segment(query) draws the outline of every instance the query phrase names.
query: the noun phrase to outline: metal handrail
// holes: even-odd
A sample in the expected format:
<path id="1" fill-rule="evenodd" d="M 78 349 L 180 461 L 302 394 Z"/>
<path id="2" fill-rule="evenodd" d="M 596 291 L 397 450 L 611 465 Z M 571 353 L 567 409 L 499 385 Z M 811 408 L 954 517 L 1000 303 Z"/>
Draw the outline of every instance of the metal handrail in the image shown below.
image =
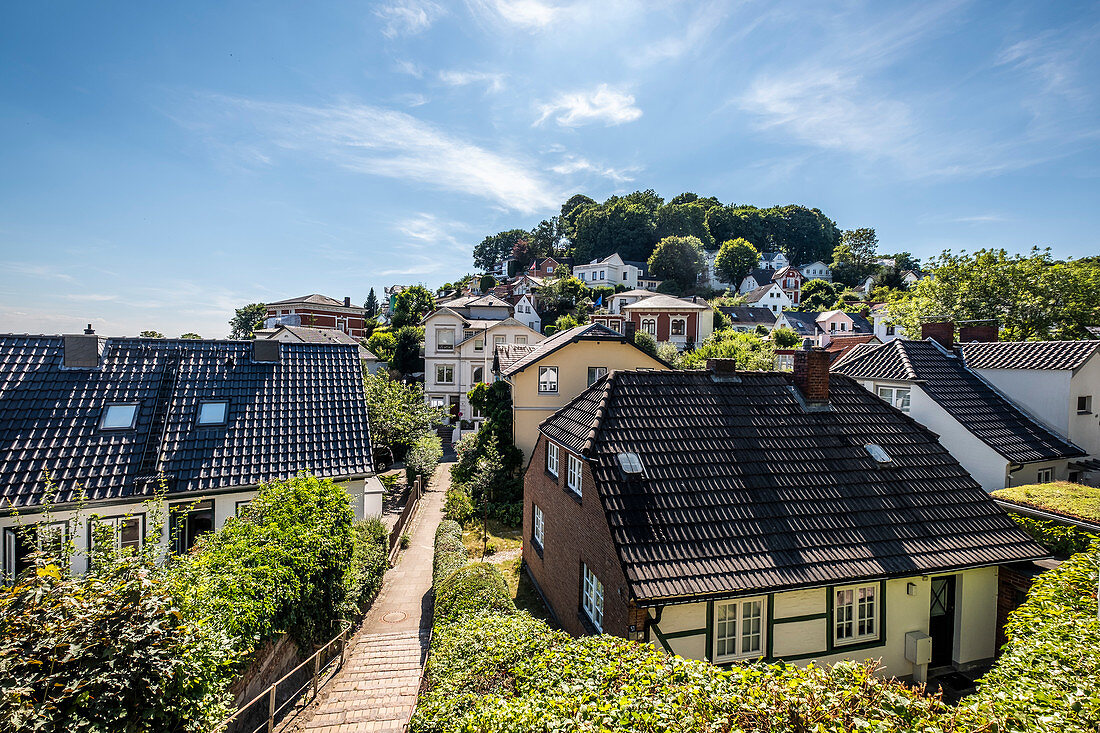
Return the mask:
<path id="1" fill-rule="evenodd" d="M 327 671 L 334 660 L 338 659 L 337 670 L 343 667 L 347 644 L 347 635 L 352 625 L 345 621 L 341 632 L 294 668 L 208 732 L 215 733 L 227 730 L 243 713 L 251 708 L 258 702 L 266 698 L 268 702 L 268 713 L 266 722 L 254 729 L 251 733 L 259 733 L 266 728 L 268 733 L 273 733 L 276 717 L 289 705 L 296 702 L 304 690 L 312 684 L 314 699 L 320 688 L 319 679 L 322 671 Z M 310 680 L 296 690 L 280 705 L 276 705 L 277 687 L 312 662 L 313 672 Z M 335 644 L 339 644 L 340 650 L 339 657 L 333 657 L 321 668 L 321 657 Z"/>

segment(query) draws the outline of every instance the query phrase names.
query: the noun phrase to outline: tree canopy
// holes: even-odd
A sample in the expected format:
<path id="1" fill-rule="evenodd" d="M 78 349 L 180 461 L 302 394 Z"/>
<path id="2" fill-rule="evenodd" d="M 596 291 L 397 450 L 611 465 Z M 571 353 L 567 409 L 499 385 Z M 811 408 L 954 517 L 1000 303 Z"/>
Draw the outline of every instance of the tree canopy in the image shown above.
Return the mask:
<path id="1" fill-rule="evenodd" d="M 139 337 L 144 338 L 151 338 L 162 339 L 166 337 L 163 333 L 153 330 L 144 330 L 139 333 Z"/>
<path id="2" fill-rule="evenodd" d="M 473 259 L 475 267 L 484 270 L 492 270 L 497 263 L 502 261 L 511 255 L 515 245 L 519 240 L 525 239 L 529 233 L 521 229 L 514 229 L 499 233 L 495 235 L 487 236 L 473 248 Z"/>
<path id="3" fill-rule="evenodd" d="M 397 371 L 406 376 L 424 371 L 424 359 L 420 352 L 424 336 L 424 330 L 416 326 L 407 325 L 398 329 L 394 335 L 394 344 L 393 355 L 390 361 L 390 368 Z"/>
<path id="4" fill-rule="evenodd" d="M 187 332 L 182 334 L 180 338 L 182 339 L 197 340 L 201 340 L 202 337 L 199 334 L 191 332 Z"/>
<path id="5" fill-rule="evenodd" d="M 579 264 L 585 263 L 617 253 L 625 260 L 644 261 L 648 259 L 657 241 L 655 212 L 641 204 L 625 200 L 619 200 L 609 206 L 590 206 L 584 208 L 576 219 L 572 241 L 575 261 Z"/>
<path id="6" fill-rule="evenodd" d="M 743 238 L 732 240 L 727 240 L 720 247 L 716 258 L 715 267 L 721 281 L 736 286 L 759 264 L 759 253 L 755 246 Z"/>
<path id="7" fill-rule="evenodd" d="M 371 287 L 366 300 L 364 304 L 365 314 L 368 319 L 372 319 L 378 315 L 379 309 L 379 303 L 373 287 Z"/>
<path id="8" fill-rule="evenodd" d="M 267 313 L 266 305 L 262 303 L 253 303 L 236 309 L 234 317 L 228 322 L 231 327 L 230 339 L 247 339 L 253 337 L 255 329 L 261 326 Z"/>
<path id="9" fill-rule="evenodd" d="M 822 279 L 811 279 L 804 284 L 801 291 L 799 310 L 810 312 L 818 312 L 832 309 L 844 289 L 843 285 L 838 283 L 834 284 Z"/>
<path id="10" fill-rule="evenodd" d="M 395 457 L 400 456 L 422 435 L 431 432 L 436 425 L 444 424 L 448 417 L 445 408 L 433 408 L 426 403 L 421 384 L 405 385 L 384 373 L 372 374 L 364 372 L 364 384 L 373 445 L 390 448 Z"/>
<path id="11" fill-rule="evenodd" d="M 684 288 L 689 288 L 695 284 L 705 265 L 702 241 L 695 237 L 670 236 L 663 239 L 658 243 L 648 261 L 649 270 L 655 276 L 676 282 Z"/>
<path id="12" fill-rule="evenodd" d="M 714 249 L 715 241 L 706 225 L 706 210 L 701 204 L 693 202 L 682 204 L 667 204 L 658 210 L 656 229 L 656 236 L 658 240 L 671 236 L 692 236 L 698 238 L 706 250 Z"/>
<path id="13" fill-rule="evenodd" d="M 396 296 L 394 303 L 392 318 L 392 325 L 396 330 L 406 326 L 417 326 L 424 317 L 435 309 L 435 298 L 426 288 L 420 285 L 416 285 L 405 289 Z"/>
<path id="14" fill-rule="evenodd" d="M 707 359 L 735 359 L 738 369 L 749 370 L 774 370 L 774 354 L 771 345 L 755 334 L 740 332 L 732 328 L 712 333 L 698 348 L 683 355 L 682 364 L 686 369 L 704 368 Z"/>
<path id="15" fill-rule="evenodd" d="M 857 286 L 869 276 L 878 274 L 880 268 L 877 263 L 878 255 L 878 240 L 874 228 L 861 228 L 843 231 L 840 243 L 833 251 L 831 267 L 835 279 L 849 286 Z"/>

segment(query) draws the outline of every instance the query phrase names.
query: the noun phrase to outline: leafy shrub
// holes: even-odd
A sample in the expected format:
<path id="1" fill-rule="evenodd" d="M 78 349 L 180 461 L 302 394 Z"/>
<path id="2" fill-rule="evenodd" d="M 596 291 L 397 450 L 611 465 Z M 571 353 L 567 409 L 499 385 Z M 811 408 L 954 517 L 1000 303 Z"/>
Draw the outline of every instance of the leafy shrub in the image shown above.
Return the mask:
<path id="1" fill-rule="evenodd" d="M 901 684 L 875 677 L 873 664 L 842 663 L 828 668 L 751 664 L 724 670 L 711 664 L 664 654 L 651 647 L 608 636 L 573 638 L 523 614 L 475 616 L 438 627 L 428 665 L 429 688 L 417 708 L 409 730 L 421 732 L 463 730 L 492 731 L 742 731 L 818 731 L 973 730 L 972 718 Z"/>
<path id="2" fill-rule="evenodd" d="M 471 498 L 466 488 L 453 486 L 445 493 L 444 510 L 444 516 L 460 524 L 464 524 L 474 515 L 475 509 Z"/>
<path id="3" fill-rule="evenodd" d="M 523 501 L 502 503 L 498 502 L 489 504 L 489 516 L 504 525 L 511 527 L 517 527 L 522 524 L 523 506 Z"/>
<path id="4" fill-rule="evenodd" d="M 1100 542 L 1096 542 L 1086 552 L 1078 554 L 1036 579 L 1025 602 L 1010 617 L 1005 629 L 1008 640 L 1002 655 L 991 671 L 981 679 L 977 693 L 964 704 L 997 721 L 1001 731 L 1037 731 L 1043 733 L 1094 733 L 1100 729 L 1100 622 L 1097 618 L 1097 567 L 1100 562 Z"/>
<path id="5" fill-rule="evenodd" d="M 13 587 L 0 590 L 0 716 L 4 730 L 107 732 L 122 731 L 206 731 L 228 714 L 231 697 L 226 694 L 233 660 L 226 641 L 206 626 L 190 623 L 181 616 L 172 598 L 157 580 L 155 567 L 145 558 L 130 556 L 99 567 L 96 572 L 77 577 L 61 570 L 54 564 L 42 564 Z"/>
<path id="6" fill-rule="evenodd" d="M 639 349 L 650 356 L 658 358 L 658 346 L 655 337 L 647 332 L 639 330 L 635 332 L 634 343 Z"/>
<path id="7" fill-rule="evenodd" d="M 486 563 L 475 563 L 466 565 L 444 577 L 436 587 L 434 615 L 436 624 L 446 624 L 481 614 L 507 614 L 517 612 L 504 577 L 495 567 Z"/>
<path id="8" fill-rule="evenodd" d="M 443 580 L 467 563 L 467 553 L 462 541 L 462 527 L 455 522 L 450 520 L 443 520 L 436 531 L 433 564 L 433 586 L 438 588 Z"/>
<path id="9" fill-rule="evenodd" d="M 418 476 L 426 481 L 433 474 L 443 454 L 441 439 L 435 433 L 426 433 L 418 437 L 413 443 L 406 456 L 406 476 L 407 482 L 410 486 Z"/>
<path id="10" fill-rule="evenodd" d="M 1051 553 L 1060 557 L 1064 557 L 1087 550 L 1090 544 L 1097 537 L 1075 526 L 1062 525 L 1055 522 L 1035 519 L 1010 512 L 1010 516 L 1035 540 L 1048 549 Z"/>
<path id="11" fill-rule="evenodd" d="M 383 522 L 378 517 L 354 523 L 352 534 L 353 551 L 351 561 L 351 569 L 347 577 L 347 606 L 344 615 L 350 617 L 364 611 L 380 590 L 384 574 L 388 565 L 388 532 Z"/>
<path id="12" fill-rule="evenodd" d="M 403 550 L 409 547 L 411 543 L 411 539 L 410 535 L 406 532 L 401 535 L 399 539 L 399 547 Z"/>
<path id="13" fill-rule="evenodd" d="M 191 553 L 176 559 L 167 569 L 168 584 L 185 617 L 206 620 L 235 641 L 236 649 L 250 653 L 261 641 L 285 630 L 291 632 L 305 645 L 330 637 L 348 598 L 353 550 L 352 530 L 354 519 L 349 496 L 343 488 L 328 480 L 303 476 L 263 486 L 243 517 L 228 519 L 221 530 L 203 536 Z"/>

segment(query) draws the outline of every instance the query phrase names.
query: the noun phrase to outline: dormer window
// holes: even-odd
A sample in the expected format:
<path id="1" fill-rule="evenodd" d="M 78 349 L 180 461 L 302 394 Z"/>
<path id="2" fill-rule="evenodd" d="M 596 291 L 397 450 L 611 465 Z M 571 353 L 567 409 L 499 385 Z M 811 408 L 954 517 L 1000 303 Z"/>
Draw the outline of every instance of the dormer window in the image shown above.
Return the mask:
<path id="1" fill-rule="evenodd" d="M 105 407 L 100 424 L 100 429 L 107 430 L 126 430 L 131 429 L 135 426 L 138 408 L 138 403 L 127 403 L 125 404 L 112 404 Z"/>
<path id="2" fill-rule="evenodd" d="M 228 402 L 223 400 L 202 401 L 199 405 L 197 420 L 198 426 L 217 425 L 225 424 L 227 422 Z"/>

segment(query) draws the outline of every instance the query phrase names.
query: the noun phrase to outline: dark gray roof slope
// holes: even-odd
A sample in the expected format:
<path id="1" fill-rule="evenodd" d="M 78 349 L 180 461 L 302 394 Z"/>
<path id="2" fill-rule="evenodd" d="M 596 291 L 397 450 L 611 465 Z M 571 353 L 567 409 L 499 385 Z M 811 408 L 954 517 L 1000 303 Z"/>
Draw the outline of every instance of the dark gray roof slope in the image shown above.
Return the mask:
<path id="1" fill-rule="evenodd" d="M 976 369 L 1026 369 L 1049 370 L 1075 370 L 1100 349 L 1100 341 L 1087 341 L 983 342 L 964 343 L 959 345 L 967 366 Z"/>
<path id="2" fill-rule="evenodd" d="M 754 308 L 743 306 L 719 306 L 718 310 L 730 318 L 734 325 L 746 325 L 744 324 L 773 326 L 777 315 L 767 308 Z"/>
<path id="3" fill-rule="evenodd" d="M 919 382 L 925 392 L 966 429 L 1008 460 L 1017 463 L 1024 463 L 1080 456 L 1084 451 L 1052 432 L 1025 413 L 964 365 L 958 357 L 948 354 L 932 341 L 911 341 L 899 339 L 880 346 L 861 345 L 858 351 L 834 364 L 831 370 L 858 379 L 875 379 Z"/>
<path id="4" fill-rule="evenodd" d="M 362 474 L 372 471 L 370 442 L 359 355 L 355 346 L 281 343 L 279 363 L 253 362 L 251 341 L 140 339 L 107 339 L 98 369 L 63 369 L 62 336 L 0 336 L 0 506 L 41 504 L 47 473 L 57 488 L 53 502 L 74 501 L 81 487 L 95 500 L 147 495 L 153 488 L 147 478 L 164 472 L 170 492 L 208 491 L 288 478 L 303 470 L 326 478 Z M 105 405 L 112 403 L 139 403 L 135 429 L 116 431 L 98 429 Z M 228 424 L 201 428 L 195 426 L 199 401 L 206 399 L 228 399 Z"/>
<path id="5" fill-rule="evenodd" d="M 938 442 L 935 435 L 842 375 L 830 380 L 831 411 L 805 411 L 793 392 L 791 374 L 770 372 L 738 372 L 740 382 L 714 381 L 707 371 L 622 371 L 606 376 L 541 425 L 544 435 L 588 457 L 614 542 L 634 597 L 644 604 L 666 599 L 725 596 L 934 572 L 1038 558 L 1047 554 L 1024 534 Z M 643 478 L 626 478 L 616 458 L 622 452 L 637 453 L 645 470 Z M 879 443 L 893 459 L 890 463 L 876 463 L 863 446 Z"/>
<path id="6" fill-rule="evenodd" d="M 512 359 L 512 351 L 505 353 L 502 358 L 498 350 L 494 369 L 503 375 L 508 376 L 519 372 L 569 343 L 582 340 L 594 340 L 627 342 L 626 336 L 602 324 L 589 323 L 561 331 L 536 344 L 526 353 L 520 355 L 517 349 L 518 358 Z"/>

